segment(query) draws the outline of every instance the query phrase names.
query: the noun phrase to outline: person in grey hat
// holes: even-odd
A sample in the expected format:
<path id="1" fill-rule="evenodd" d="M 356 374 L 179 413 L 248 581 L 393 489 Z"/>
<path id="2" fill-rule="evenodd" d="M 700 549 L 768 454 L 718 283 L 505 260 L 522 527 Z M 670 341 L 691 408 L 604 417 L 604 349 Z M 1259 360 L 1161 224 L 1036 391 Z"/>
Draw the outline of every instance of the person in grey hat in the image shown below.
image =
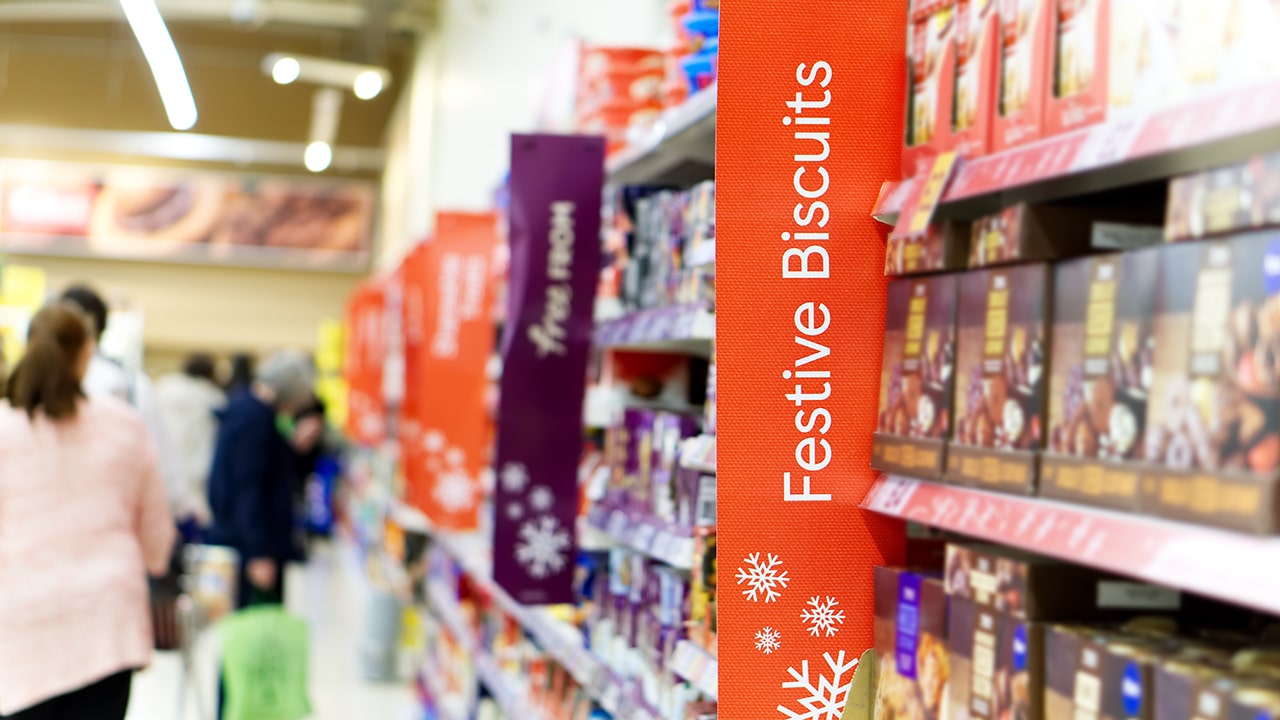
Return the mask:
<path id="1" fill-rule="evenodd" d="M 237 603 L 240 608 L 257 603 L 279 603 L 283 601 L 283 563 L 301 557 L 295 542 L 292 486 L 296 473 L 294 451 L 276 419 L 290 417 L 312 400 L 316 373 L 310 357 L 299 351 L 281 351 L 270 356 L 258 367 L 253 385 L 231 397 L 221 418 L 209 480 L 209 502 L 213 517 L 210 541 L 237 549 L 242 559 Z"/>

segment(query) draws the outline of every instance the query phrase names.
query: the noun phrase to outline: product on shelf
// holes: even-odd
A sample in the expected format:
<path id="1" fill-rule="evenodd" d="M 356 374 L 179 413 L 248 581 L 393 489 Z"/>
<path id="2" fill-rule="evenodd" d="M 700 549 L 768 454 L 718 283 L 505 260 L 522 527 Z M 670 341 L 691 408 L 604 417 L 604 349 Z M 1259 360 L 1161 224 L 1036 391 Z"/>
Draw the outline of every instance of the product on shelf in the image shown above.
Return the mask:
<path id="1" fill-rule="evenodd" d="M 611 229 L 605 238 L 605 254 L 612 259 L 601 273 L 606 297 L 618 297 L 627 310 L 648 309 L 680 304 L 714 305 L 715 283 L 714 259 L 715 211 L 714 181 L 706 181 L 685 192 L 629 187 L 616 191 L 607 208 Z"/>
<path id="2" fill-rule="evenodd" d="M 1155 363 L 1148 409 L 1145 458 L 1151 465 L 1143 482 L 1150 487 L 1149 510 L 1162 516 L 1257 532 L 1275 532 L 1280 516 L 1280 495 L 1277 491 L 1277 472 L 1280 468 L 1280 328 L 1274 319 L 1280 309 L 1280 244 L 1273 235 L 1262 233 L 1210 242 L 1173 244 L 1161 247 L 1160 289 L 1156 310 Z"/>
<path id="3" fill-rule="evenodd" d="M 1155 705 L 1154 669 L 1171 645 L 1169 639 L 1137 635 L 1080 625 L 1054 625 L 1045 630 L 1045 720 L 1151 720 Z"/>
<path id="4" fill-rule="evenodd" d="M 907 40 L 907 63 L 908 75 L 906 133 L 903 154 L 903 172 L 908 176 L 917 174 L 921 160 L 952 149 L 954 143 L 952 118 L 953 96 L 955 90 L 956 48 L 954 37 L 956 25 L 955 0 L 913 0 L 910 7 Z"/>
<path id="5" fill-rule="evenodd" d="M 663 107 L 661 93 L 664 74 L 664 59 L 662 51 L 645 48 L 587 46 L 582 49 L 579 73 L 577 107 L 578 127 L 580 131 L 605 135 L 607 142 L 607 152 L 611 153 L 626 146 L 629 132 L 645 130 L 659 119 Z"/>
<path id="6" fill-rule="evenodd" d="M 652 486 L 650 511 L 654 517 L 667 523 L 676 523 L 682 504 L 687 507 L 692 504 L 692 498 L 683 493 L 679 480 L 678 460 L 683 440 L 698 435 L 698 419 L 694 415 L 660 411 L 654 418 L 653 433 L 653 459 L 650 473 Z"/>
<path id="7" fill-rule="evenodd" d="M 947 270 L 955 270 L 967 267 L 971 229 L 972 223 L 948 220 L 930 224 L 923 236 L 892 236 L 886 241 L 885 275 L 912 275 Z"/>
<path id="8" fill-rule="evenodd" d="M 1055 0 L 1056 21 L 1054 25 L 1053 46 L 1051 61 L 1053 66 L 1053 84 L 1047 99 L 1046 119 L 1047 133 L 1054 134 L 1093 124 L 1107 119 L 1108 81 L 1111 46 L 1110 34 L 1112 5 L 1137 4 L 1126 0 Z"/>
<path id="9" fill-rule="evenodd" d="M 1141 510 L 1139 468 L 1130 463 L 1142 459 L 1151 380 L 1155 361 L 1154 312 L 1161 248 L 1150 248 L 1123 254 L 1104 254 L 1061 263 L 1055 267 L 1048 415 L 1049 427 L 1047 445 L 1041 464 L 1040 492 L 1043 496 L 1133 511 Z"/>
<path id="10" fill-rule="evenodd" d="M 1280 154 L 1269 154 L 1255 157 L 1243 163 L 1178 177 L 1170 181 L 1165 236 L 1170 241 L 1197 239 L 1231 233 L 1280 225 Z"/>
<path id="11" fill-rule="evenodd" d="M 1094 208 L 1077 205 L 1032 205 L 1023 203 L 1011 206 L 973 222 L 969 261 L 970 268 L 1028 261 L 1050 260 L 1075 256 L 1101 249 L 1125 249 L 1160 243 L 1159 215 L 1143 207 Z"/>
<path id="12" fill-rule="evenodd" d="M 987 154 L 990 149 L 995 100 L 998 89 L 998 67 L 1001 49 L 1000 27 L 996 0 L 956 0 L 956 57 L 954 110 L 952 118 L 955 150 L 963 157 L 974 157 Z"/>
<path id="13" fill-rule="evenodd" d="M 959 276 L 958 329 L 954 391 L 953 438 L 947 449 L 946 481 L 1019 493 L 1034 492 L 1036 480 L 1036 456 L 1044 439 L 1048 305 L 1053 277 L 1045 263 L 967 272 Z"/>
<path id="14" fill-rule="evenodd" d="M 1045 665 L 1045 623 L 1056 621 L 1121 621 L 1141 612 L 1176 610 L 1180 595 L 1108 577 L 1090 569 L 990 546 L 953 545 L 948 545 L 945 575 L 950 604 L 947 627 L 951 666 L 950 717 L 977 720 L 1041 720 L 1044 709 Z"/>
<path id="15" fill-rule="evenodd" d="M 940 478 L 945 465 L 945 443 L 951 432 L 955 345 L 957 282 L 956 274 L 894 280 L 889 284 L 882 369 L 878 427 L 873 440 L 871 466 L 882 471 L 935 479 Z"/>
<path id="16" fill-rule="evenodd" d="M 950 717 L 947 708 L 950 671 L 947 643 L 947 596 L 940 576 L 900 568 L 876 567 L 874 571 L 875 647 L 880 659 L 875 711 L 875 720 L 937 720 Z"/>
<path id="17" fill-rule="evenodd" d="M 706 395 L 704 406 L 703 431 L 708 434 L 714 435 L 716 430 L 716 361 L 715 344 L 713 339 L 711 353 L 708 364 Z"/>
<path id="18" fill-rule="evenodd" d="M 689 605 L 688 634 L 691 641 L 714 656 L 717 652 L 717 567 L 715 526 L 699 528 L 695 536 L 694 560 L 689 592 Z"/>
<path id="19" fill-rule="evenodd" d="M 1055 23 L 1055 0 L 993 0 L 999 3 L 1002 41 L 1000 63 L 1000 79 L 993 133 L 993 151 L 998 151 L 1039 139 L 1045 135 L 1045 107 L 1050 93 L 1052 60 L 1051 54 Z"/>

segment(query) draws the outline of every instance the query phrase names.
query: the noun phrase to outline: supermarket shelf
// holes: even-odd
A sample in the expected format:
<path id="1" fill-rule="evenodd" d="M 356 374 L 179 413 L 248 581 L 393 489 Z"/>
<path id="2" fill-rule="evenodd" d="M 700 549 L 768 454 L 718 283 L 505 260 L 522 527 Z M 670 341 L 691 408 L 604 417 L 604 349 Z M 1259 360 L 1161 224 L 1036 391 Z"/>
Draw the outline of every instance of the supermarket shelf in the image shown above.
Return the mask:
<path id="1" fill-rule="evenodd" d="M 716 435 L 701 435 L 685 440 L 681 446 L 679 463 L 683 467 L 710 473 L 716 472 Z"/>
<path id="2" fill-rule="evenodd" d="M 430 586 L 427 593 L 429 602 L 441 623 L 460 645 L 464 647 L 472 658 L 478 676 L 507 716 L 541 720 L 541 715 L 529 708 L 526 694 L 519 688 L 517 683 L 501 670 L 492 656 L 485 650 L 475 644 L 474 633 L 469 631 L 457 602 L 439 586 Z"/>
<path id="3" fill-rule="evenodd" d="M 610 157 L 606 165 L 608 183 L 616 185 L 686 185 L 714 177 L 716 104 L 717 88 L 713 85 L 693 95 L 683 105 L 665 111 L 643 140 L 634 143 Z"/>
<path id="4" fill-rule="evenodd" d="M 653 559 L 681 570 L 691 570 L 693 561 L 693 536 L 674 532 L 655 520 L 639 516 L 622 509 L 596 504 L 588 517 L 589 524 L 609 537 L 615 544 L 628 547 Z"/>
<path id="5" fill-rule="evenodd" d="M 716 699 L 718 691 L 718 660 L 690 641 L 682 640 L 677 644 L 672 660 L 676 674 L 690 683 L 709 698 Z"/>
<path id="6" fill-rule="evenodd" d="M 937 210 L 938 217 L 973 218 L 1021 201 L 1043 202 L 1128 186 L 1243 161 L 1255 154 L 1280 148 L 1280 84 L 1272 83 L 1199 100 L 1142 117 L 1112 121 L 1052 137 L 992 155 L 961 162 Z M 900 209 L 906 193 L 897 191 L 903 183 L 887 183 L 873 215 L 890 222 Z"/>
<path id="7" fill-rule="evenodd" d="M 1265 538 L 1037 498 L 1001 494 L 886 475 L 878 481 L 861 506 L 867 510 L 1001 544 L 1016 547 L 1269 612 L 1280 613 L 1280 575 L 1259 568 L 1274 567 L 1280 555 L 1280 538 Z"/>
<path id="8" fill-rule="evenodd" d="M 711 341 L 715 332 L 715 315 L 700 305 L 681 305 L 636 312 L 600 324 L 596 327 L 595 338 L 597 345 L 605 347 L 659 351 L 672 350 L 696 353 L 709 353 Z"/>
<path id="9" fill-rule="evenodd" d="M 521 625 L 535 640 L 541 648 L 567 670 L 601 706 L 618 720 L 665 720 L 631 697 L 622 682 L 617 678 L 583 646 L 581 634 L 578 629 L 556 618 L 546 609 L 527 607 L 517 602 L 493 580 L 487 566 L 487 559 L 482 555 L 485 542 L 476 536 L 440 533 L 435 536 L 438 546 L 457 561 L 480 589 L 489 594 L 503 611 Z M 512 717 L 525 717 L 518 713 Z"/>

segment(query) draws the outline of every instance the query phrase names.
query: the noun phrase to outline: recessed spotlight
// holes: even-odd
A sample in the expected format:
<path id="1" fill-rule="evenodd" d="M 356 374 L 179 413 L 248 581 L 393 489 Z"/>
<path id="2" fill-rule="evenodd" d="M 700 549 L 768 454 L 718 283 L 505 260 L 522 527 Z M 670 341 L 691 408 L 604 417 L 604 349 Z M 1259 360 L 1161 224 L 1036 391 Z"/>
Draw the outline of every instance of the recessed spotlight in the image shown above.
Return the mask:
<path id="1" fill-rule="evenodd" d="M 304 162 L 305 166 L 309 171 L 317 173 L 324 171 L 330 166 L 332 159 L 332 149 L 328 143 L 321 141 L 316 141 L 308 144 L 304 154 Z"/>
<path id="2" fill-rule="evenodd" d="M 292 83 L 299 78 L 301 71 L 301 66 L 298 60 L 292 57 L 287 56 L 279 58 L 272 66 L 271 71 L 272 78 L 275 82 L 282 85 Z"/>
<path id="3" fill-rule="evenodd" d="M 360 73 L 355 79 L 353 85 L 354 94 L 360 99 L 364 100 L 368 100 L 377 96 L 383 90 L 383 79 L 381 73 L 373 70 L 367 70 Z"/>

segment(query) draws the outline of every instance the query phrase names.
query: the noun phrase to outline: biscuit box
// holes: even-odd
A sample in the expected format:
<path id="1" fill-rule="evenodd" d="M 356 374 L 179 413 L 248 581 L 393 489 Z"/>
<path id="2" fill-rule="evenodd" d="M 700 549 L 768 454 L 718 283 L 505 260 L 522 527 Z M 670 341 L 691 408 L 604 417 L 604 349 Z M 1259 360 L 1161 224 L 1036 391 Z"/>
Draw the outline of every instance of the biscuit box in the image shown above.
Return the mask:
<path id="1" fill-rule="evenodd" d="M 1160 248 L 1160 273 L 1155 322 L 1155 359 L 1148 403 L 1142 484 L 1145 510 L 1164 517 L 1259 533 L 1275 533 L 1280 510 L 1277 473 L 1280 468 L 1280 233 L 1257 233 L 1215 241 L 1167 244 Z"/>
<path id="2" fill-rule="evenodd" d="M 1141 507 L 1139 468 L 1130 463 L 1141 460 L 1149 391 L 1155 357 L 1154 308 L 1161 247 L 1120 254 L 1103 254 L 1060 263 L 1054 267 L 1053 336 L 1049 384 L 1047 445 L 1041 460 L 1040 494 L 1047 497 L 1137 512 Z"/>
<path id="3" fill-rule="evenodd" d="M 1053 36 L 1053 84 L 1047 99 L 1046 118 L 1047 134 L 1055 134 L 1097 123 L 1107 119 L 1110 51 L 1111 0 L 1055 0 L 1056 19 Z M 1113 0 L 1122 4 L 1133 0 Z"/>
<path id="4" fill-rule="evenodd" d="M 874 571 L 875 648 L 880 659 L 875 720 L 939 720 L 947 717 L 945 710 L 949 672 L 949 662 L 946 644 L 947 596 L 940 576 L 902 568 L 876 567 Z"/>
<path id="5" fill-rule="evenodd" d="M 911 0 L 907 44 L 907 106 L 903 155 L 903 174 L 908 177 L 916 175 L 922 160 L 952 149 L 952 111 L 955 80 L 955 0 Z"/>
<path id="6" fill-rule="evenodd" d="M 955 41 L 956 45 L 955 94 L 952 122 L 955 150 L 961 157 L 975 157 L 987 154 L 991 148 L 991 136 L 994 116 L 1001 40 L 997 0 L 957 0 Z"/>
<path id="7" fill-rule="evenodd" d="M 1036 485 L 1038 451 L 1042 448 L 1048 349 L 1047 324 L 1053 274 L 1045 263 L 966 272 L 959 277 L 953 437 L 947 448 L 945 481 L 1017 493 L 1033 492 Z"/>
<path id="8" fill-rule="evenodd" d="M 967 265 L 972 222 L 946 220 L 930 224 L 923 236 L 890 236 L 886 243 L 885 276 L 913 275 L 943 271 L 964 269 Z"/>
<path id="9" fill-rule="evenodd" d="M 1168 241 L 1191 240 L 1244 231 L 1280 226 L 1280 152 L 1253 157 L 1244 163 L 1218 168 L 1174 178 L 1169 184 L 1165 237 Z"/>
<path id="10" fill-rule="evenodd" d="M 878 426 L 873 439 L 871 466 L 879 470 L 931 479 L 940 479 L 944 467 L 946 438 L 950 435 L 955 348 L 956 274 L 893 280 L 888 289 Z"/>
<path id="11" fill-rule="evenodd" d="M 1153 720 L 1225 720 L 1228 702 L 1234 686 L 1231 671 L 1228 664 L 1188 661 L 1176 655 L 1162 660 L 1154 670 L 1155 698 Z"/>
<path id="12" fill-rule="evenodd" d="M 1040 139 L 1045 133 L 1045 111 L 1051 83 L 1051 47 L 1053 35 L 1055 0 L 998 0 L 1001 30 L 1001 47 L 996 114 L 994 121 L 992 145 L 995 152 Z"/>
<path id="13" fill-rule="evenodd" d="M 1089 627 L 1054 625 L 1046 630 L 1046 673 L 1045 720 L 1149 720 L 1154 714 L 1154 669 L 1169 645 L 1169 640 L 1134 637 L 1112 634 Z"/>
<path id="14" fill-rule="evenodd" d="M 1042 720 L 1044 707 L 1046 621 L 1117 621 L 1132 617 L 1136 610 L 1151 611 L 1153 594 L 1161 602 L 1181 601 L 1178 593 L 1122 580 L 1085 568 L 992 546 L 948 545 L 945 579 L 949 599 L 948 638 L 951 677 L 950 690 L 951 720 Z"/>

